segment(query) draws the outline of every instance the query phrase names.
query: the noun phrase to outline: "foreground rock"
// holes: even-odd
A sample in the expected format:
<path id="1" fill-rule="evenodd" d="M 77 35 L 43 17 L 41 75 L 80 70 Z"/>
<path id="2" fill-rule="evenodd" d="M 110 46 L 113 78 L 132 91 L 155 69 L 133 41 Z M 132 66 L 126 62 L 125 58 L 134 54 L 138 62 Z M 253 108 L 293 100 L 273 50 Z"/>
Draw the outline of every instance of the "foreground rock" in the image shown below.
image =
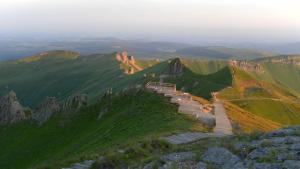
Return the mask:
<path id="1" fill-rule="evenodd" d="M 60 107 L 59 103 L 55 97 L 47 97 L 46 99 L 39 107 L 34 113 L 33 115 L 33 119 L 35 119 L 39 124 L 43 124 L 44 123 L 55 113 L 60 111 Z"/>
<path id="2" fill-rule="evenodd" d="M 209 148 L 204 154 L 202 157 L 203 161 L 214 165 L 216 167 L 214 168 L 231 169 L 240 169 L 245 168 L 242 163 L 239 157 L 233 154 L 228 150 L 224 148 L 216 147 L 212 147 L 214 148 Z"/>
<path id="3" fill-rule="evenodd" d="M 20 104 L 14 91 L 11 91 L 6 95 L 2 97 L 0 97 L 0 124 L 5 124 L 18 122 L 25 119 L 30 118 L 31 114 L 31 110 L 27 108 L 25 108 Z"/>
<path id="4" fill-rule="evenodd" d="M 300 125 L 295 127 L 292 127 L 254 136 L 247 136 L 238 139 L 233 137 L 230 140 L 231 146 L 222 147 L 220 146 L 208 147 L 202 155 L 198 156 L 193 152 L 184 152 L 168 154 L 161 157 L 162 161 L 158 167 L 164 169 L 180 168 L 203 169 L 207 168 L 220 169 L 300 169 Z M 154 165 L 154 161 L 144 166 L 145 169 L 146 169 Z M 198 149 L 194 149 L 196 153 Z"/>
<path id="5" fill-rule="evenodd" d="M 71 167 L 67 168 L 61 168 L 64 169 L 90 169 L 92 165 L 94 162 L 93 160 L 85 160 L 85 161 L 78 163 L 73 164 Z"/>

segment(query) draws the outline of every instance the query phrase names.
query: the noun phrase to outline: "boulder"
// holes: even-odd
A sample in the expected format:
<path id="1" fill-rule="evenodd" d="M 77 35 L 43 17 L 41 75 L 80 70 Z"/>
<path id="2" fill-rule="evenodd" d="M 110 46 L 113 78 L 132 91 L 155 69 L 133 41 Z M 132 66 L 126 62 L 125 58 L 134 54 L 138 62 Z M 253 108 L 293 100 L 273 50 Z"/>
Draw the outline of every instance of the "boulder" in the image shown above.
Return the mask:
<path id="1" fill-rule="evenodd" d="M 300 161 L 298 160 L 286 160 L 285 162 L 284 160 L 283 167 L 285 169 L 299 169 L 300 167 Z"/>
<path id="2" fill-rule="evenodd" d="M 215 116 L 211 114 L 207 113 L 198 113 L 196 116 L 196 117 L 201 123 L 210 128 L 213 128 L 214 127 L 216 123 Z"/>
<path id="3" fill-rule="evenodd" d="M 31 111 L 30 109 L 26 109 L 20 104 L 14 91 L 11 91 L 6 95 L 0 98 L 0 124 L 5 124 L 18 122 L 25 119 L 29 118 L 31 115 Z"/>
<path id="4" fill-rule="evenodd" d="M 252 159 L 250 160 L 255 160 L 263 158 L 268 156 L 269 154 L 269 149 L 265 148 L 262 148 L 260 147 L 254 150 L 249 154 L 247 158 Z"/>
<path id="5" fill-rule="evenodd" d="M 88 96 L 85 94 L 77 94 L 79 95 L 74 95 L 69 97 L 63 104 L 62 107 L 62 111 L 65 112 L 75 112 L 79 110 L 80 110 L 80 108 L 87 106 L 88 102 Z"/>
<path id="6" fill-rule="evenodd" d="M 206 164 L 200 161 L 200 162 L 197 163 L 195 169 L 206 169 Z"/>
<path id="7" fill-rule="evenodd" d="M 174 153 L 163 156 L 162 159 L 163 160 L 167 162 L 179 162 L 193 159 L 195 157 L 195 153 L 189 152 L 180 152 L 178 153 Z"/>
<path id="8" fill-rule="evenodd" d="M 210 163 L 216 166 L 216 168 L 229 169 L 241 169 L 245 168 L 242 163 L 240 159 L 240 158 L 233 154 L 228 150 L 224 148 L 216 147 L 212 147 L 214 148 L 210 148 L 203 154 L 202 159 L 205 162 Z"/>
<path id="9" fill-rule="evenodd" d="M 55 113 L 60 111 L 60 107 L 59 103 L 55 97 L 47 97 L 43 103 L 41 103 L 41 104 L 38 108 L 34 113 L 33 115 L 33 119 L 35 119 L 39 124 L 43 124 L 44 123 Z"/>
<path id="10" fill-rule="evenodd" d="M 256 163 L 252 164 L 249 168 L 258 169 L 282 169 L 280 165 L 281 164 L 271 163 Z"/>

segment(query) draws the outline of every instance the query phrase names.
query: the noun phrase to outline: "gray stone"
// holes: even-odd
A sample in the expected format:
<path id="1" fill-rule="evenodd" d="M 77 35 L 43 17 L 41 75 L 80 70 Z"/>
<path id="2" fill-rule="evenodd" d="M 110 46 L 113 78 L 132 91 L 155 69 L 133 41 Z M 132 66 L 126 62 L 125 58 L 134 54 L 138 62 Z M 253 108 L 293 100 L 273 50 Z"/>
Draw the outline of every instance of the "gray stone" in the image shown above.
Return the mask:
<path id="1" fill-rule="evenodd" d="M 279 164 L 265 163 L 254 163 L 252 167 L 252 168 L 257 169 L 281 169 L 281 166 Z"/>
<path id="2" fill-rule="evenodd" d="M 86 94 L 77 94 L 79 95 L 74 95 L 69 97 L 63 104 L 62 109 L 63 112 L 75 112 L 79 110 L 80 110 L 80 108 L 87 106 L 88 102 L 88 98 Z"/>
<path id="3" fill-rule="evenodd" d="M 235 151 L 240 151 L 244 148 L 248 147 L 248 145 L 246 143 L 238 142 L 233 145 Z"/>
<path id="4" fill-rule="evenodd" d="M 263 148 L 258 148 L 254 150 L 250 153 L 249 154 L 247 157 L 249 159 L 254 160 L 262 158 L 268 156 L 269 151 L 267 150 L 269 149 Z"/>
<path id="5" fill-rule="evenodd" d="M 177 152 L 179 153 L 174 153 L 163 156 L 162 159 L 163 160 L 167 162 L 179 162 L 193 159 L 195 157 L 195 153 L 191 152 Z"/>
<path id="6" fill-rule="evenodd" d="M 145 169 L 152 169 L 154 166 L 154 162 L 153 161 L 148 163 L 142 168 Z"/>
<path id="7" fill-rule="evenodd" d="M 216 124 L 216 120 L 214 116 L 210 114 L 206 113 L 198 113 L 196 116 L 196 117 L 201 123 L 210 128 L 213 128 Z"/>
<path id="8" fill-rule="evenodd" d="M 64 169 L 89 169 L 92 165 L 94 162 L 93 160 L 85 160 L 85 161 L 78 163 L 73 164 L 71 167 L 67 168 L 61 168 Z"/>
<path id="9" fill-rule="evenodd" d="M 300 141 L 300 137 L 298 136 L 290 136 L 286 137 L 286 144 L 290 144 L 299 143 Z"/>
<path id="10" fill-rule="evenodd" d="M 296 151 L 300 151 L 300 143 L 295 143 L 297 144 L 293 144 L 289 146 L 289 149 L 292 150 Z"/>
<path id="11" fill-rule="evenodd" d="M 0 124 L 16 123 L 17 122 L 27 119 L 31 117 L 31 111 L 30 109 L 26 109 L 20 104 L 14 91 L 11 91 L 6 95 L 2 97 L 0 97 Z"/>
<path id="12" fill-rule="evenodd" d="M 252 141 L 250 144 L 249 142 L 249 146 L 253 148 L 257 148 L 260 147 L 263 141 L 261 140 L 256 140 Z"/>
<path id="13" fill-rule="evenodd" d="M 285 162 L 284 160 L 283 167 L 285 169 L 299 169 L 300 167 L 300 161 L 298 160 L 286 160 Z"/>
<path id="14" fill-rule="evenodd" d="M 33 119 L 35 119 L 39 124 L 43 124 L 44 123 L 55 113 L 60 111 L 60 107 L 59 103 L 55 97 L 47 97 L 45 100 L 33 114 Z"/>
<path id="15" fill-rule="evenodd" d="M 202 158 L 204 162 L 212 163 L 220 168 L 228 169 L 231 168 L 231 169 L 236 168 L 234 167 L 242 161 L 235 155 L 231 153 L 231 152 L 224 148 L 214 147 L 215 148 L 210 148 L 203 154 Z"/>
<path id="16" fill-rule="evenodd" d="M 285 128 L 287 129 L 282 129 L 270 132 L 265 134 L 261 136 L 261 140 L 263 138 L 278 137 L 281 137 L 294 134 L 295 133 L 295 129 L 291 128 Z"/>
<path id="17" fill-rule="evenodd" d="M 271 138 L 270 140 L 273 146 L 279 146 L 283 144 L 286 144 L 287 140 L 285 137 L 273 137 L 275 138 Z"/>
<path id="18" fill-rule="evenodd" d="M 197 163 L 195 167 L 197 169 L 206 169 L 206 164 L 205 163 L 200 161 L 200 162 Z"/>

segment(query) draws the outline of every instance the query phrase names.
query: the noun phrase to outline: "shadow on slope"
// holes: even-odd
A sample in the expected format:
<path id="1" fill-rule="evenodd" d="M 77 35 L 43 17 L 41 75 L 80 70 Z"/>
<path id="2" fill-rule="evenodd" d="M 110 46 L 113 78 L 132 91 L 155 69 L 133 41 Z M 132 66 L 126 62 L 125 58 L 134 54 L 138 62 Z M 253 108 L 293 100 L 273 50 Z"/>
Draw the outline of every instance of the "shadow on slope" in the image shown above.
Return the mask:
<path id="1" fill-rule="evenodd" d="M 174 83 L 177 85 L 177 89 L 191 93 L 195 95 L 200 96 L 206 99 L 211 99 L 211 94 L 212 92 L 216 92 L 221 90 L 232 85 L 232 76 L 229 68 L 225 67 L 214 73 L 206 75 L 202 75 L 192 72 L 189 68 L 185 67 L 184 66 L 183 74 L 179 76 L 172 76 L 164 79 L 165 81 L 170 83 Z"/>

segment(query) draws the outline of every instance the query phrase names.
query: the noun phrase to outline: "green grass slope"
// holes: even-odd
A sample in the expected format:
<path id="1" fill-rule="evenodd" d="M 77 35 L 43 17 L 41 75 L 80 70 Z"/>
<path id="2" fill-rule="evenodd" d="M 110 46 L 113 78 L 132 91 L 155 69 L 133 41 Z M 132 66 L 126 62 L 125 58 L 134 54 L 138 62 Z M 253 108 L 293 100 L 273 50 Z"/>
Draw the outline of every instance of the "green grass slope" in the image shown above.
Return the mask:
<path id="1" fill-rule="evenodd" d="M 211 99 L 211 92 L 215 92 L 223 89 L 229 86 L 231 86 L 232 82 L 232 78 L 230 70 L 227 65 L 227 61 L 213 60 L 187 59 L 180 59 L 180 61 L 184 66 L 183 70 L 183 74 L 179 76 L 171 76 L 164 78 L 165 82 L 173 83 L 177 85 L 177 89 L 188 92 L 206 99 Z M 165 72 L 169 71 L 169 66 L 165 67 Z"/>
<path id="2" fill-rule="evenodd" d="M 271 76 L 265 68 L 264 70 L 265 72 L 256 73 L 252 71 L 245 71 L 235 67 L 230 67 L 233 74 L 233 86 L 225 89 L 220 92 L 218 96 L 223 100 L 228 101 L 236 105 L 240 108 L 253 114 L 254 115 L 270 120 L 281 125 L 291 125 L 300 124 L 300 112 L 299 97 L 293 93 L 286 87 L 280 83 L 274 81 L 275 75 Z M 279 71 L 284 71 L 285 67 L 283 70 L 279 68 Z M 289 74 L 284 75 L 288 76 Z"/>
<path id="3" fill-rule="evenodd" d="M 28 121 L 8 126 L 0 126 L 0 164 L 1 168 L 10 169 L 45 168 L 58 168 L 83 159 L 91 159 L 96 158 L 103 153 L 128 144 L 137 144 L 138 141 L 156 138 L 161 135 L 184 130 L 195 129 L 196 122 L 191 120 L 187 116 L 177 113 L 177 106 L 169 103 L 166 98 L 149 92 L 132 90 L 111 97 L 107 97 L 71 116 L 66 116 L 59 114 L 55 116 L 42 126 L 38 126 Z M 105 114 L 100 116 L 101 112 Z"/>
<path id="4" fill-rule="evenodd" d="M 259 80 L 265 81 L 276 85 L 280 85 L 294 94 L 300 95 L 300 66 L 289 64 L 266 63 L 263 63 L 261 64 L 265 73 L 261 74 L 254 74 L 255 77 Z"/>
<path id="5" fill-rule="evenodd" d="M 4 95 L 11 90 L 15 91 L 21 103 L 27 106 L 34 107 L 38 105 L 46 96 L 56 96 L 60 101 L 75 93 L 84 93 L 88 94 L 92 101 L 93 101 L 108 89 L 113 87 L 113 91 L 116 92 L 128 87 L 133 86 L 141 81 L 142 74 L 135 76 L 126 76 L 120 67 L 120 63 L 115 58 L 115 54 L 95 55 L 79 57 L 72 52 L 60 51 L 49 52 L 40 59 L 31 59 L 37 56 L 21 59 L 24 61 L 2 62 L 0 64 L 0 95 Z M 153 66 L 157 62 L 149 61 L 138 61 L 142 68 Z"/>
<path id="6" fill-rule="evenodd" d="M 186 67 L 193 72 L 197 74 L 206 75 L 218 72 L 219 71 L 227 66 L 228 66 L 228 62 L 223 60 L 214 60 L 196 59 L 181 59 L 182 64 Z"/>
<path id="7" fill-rule="evenodd" d="M 206 75 L 196 74 L 188 69 L 186 68 L 182 76 L 170 77 L 163 79 L 167 82 L 176 84 L 177 89 L 191 93 L 197 96 L 200 96 L 206 99 L 211 99 L 211 93 L 214 92 L 219 91 L 227 87 L 232 85 L 232 80 L 230 71 L 228 67 L 226 67 L 213 74 Z"/>

